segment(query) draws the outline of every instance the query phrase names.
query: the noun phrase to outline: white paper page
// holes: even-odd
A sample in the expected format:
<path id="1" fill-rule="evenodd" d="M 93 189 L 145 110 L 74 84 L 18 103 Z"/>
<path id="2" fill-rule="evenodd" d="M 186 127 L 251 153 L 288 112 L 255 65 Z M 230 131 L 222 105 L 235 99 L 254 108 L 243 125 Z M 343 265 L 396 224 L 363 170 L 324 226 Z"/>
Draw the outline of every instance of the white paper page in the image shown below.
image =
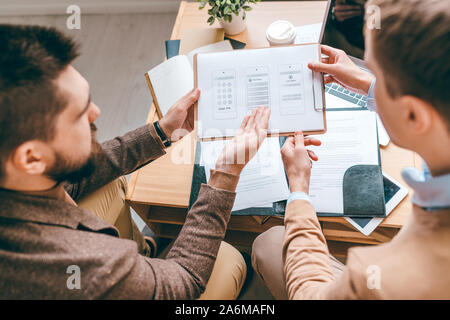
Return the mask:
<path id="1" fill-rule="evenodd" d="M 231 51 L 234 49 L 233 48 L 229 40 L 225 40 L 204 46 L 203 46 L 194 50 L 193 50 L 186 55 L 191 65 L 192 67 L 193 65 L 193 61 L 194 55 L 198 53 L 219 52 Z"/>
<path id="2" fill-rule="evenodd" d="M 267 202 L 269 203 L 264 203 L 257 205 L 256 205 L 253 207 L 260 208 L 269 208 L 273 207 L 273 202 Z"/>
<path id="3" fill-rule="evenodd" d="M 319 147 L 312 146 L 308 148 L 314 151 L 319 156 L 319 161 L 314 162 L 311 173 L 310 188 L 310 196 L 313 204 L 317 212 L 343 214 L 343 191 L 342 187 L 344 172 L 351 166 L 360 164 L 379 165 L 376 123 L 376 113 L 369 111 L 329 111 L 326 113 L 327 119 L 327 133 L 316 137 L 323 142 Z"/>
<path id="4" fill-rule="evenodd" d="M 297 33 L 296 37 L 294 41 L 295 44 L 311 43 L 318 42 L 320 37 L 321 27 L 322 29 L 322 23 L 315 23 L 317 24 L 312 24 L 301 26 L 295 28 Z"/>
<path id="5" fill-rule="evenodd" d="M 300 129 L 305 131 L 324 130 L 323 113 L 314 109 L 314 102 L 318 107 L 323 105 L 321 91 L 320 74 L 315 74 L 313 83 L 313 74 L 307 67 L 308 62 L 318 60 L 318 44 L 313 45 L 258 49 L 254 50 L 241 50 L 219 53 L 198 54 L 197 59 L 197 72 L 198 86 L 202 92 L 198 105 L 198 134 L 202 138 L 233 136 L 240 125 L 243 118 L 255 108 L 262 105 L 269 107 L 272 111 L 269 126 L 269 132 L 275 133 L 282 132 L 292 132 Z"/>
<path id="6" fill-rule="evenodd" d="M 328 93 L 325 93 L 326 104 L 328 110 L 332 109 L 351 108 L 361 108 L 358 105 L 339 98 L 335 96 Z M 390 138 L 382 123 L 382 122 L 378 115 L 377 114 L 378 131 L 378 135 L 379 143 L 381 146 L 385 146 L 390 142 Z"/>
<path id="7" fill-rule="evenodd" d="M 150 70 L 148 73 L 160 109 L 163 115 L 181 98 L 193 89 L 194 85 L 194 77 L 193 70 L 186 55 L 179 55 L 169 59 Z"/>
<path id="8" fill-rule="evenodd" d="M 378 134 L 379 144 L 383 146 L 387 146 L 389 144 L 390 140 L 390 138 L 378 114 L 377 115 Z"/>
<path id="9" fill-rule="evenodd" d="M 326 91 L 325 96 L 325 97 L 327 109 L 335 109 L 350 108 L 359 109 L 362 107 L 357 104 L 348 101 L 344 99 L 338 97 L 327 92 Z"/>
<path id="10" fill-rule="evenodd" d="M 255 156 L 245 167 L 241 173 L 239 182 L 237 186 L 235 203 L 232 210 L 234 211 L 254 207 L 271 207 L 273 202 L 287 200 L 289 195 L 289 191 L 280 152 L 279 138 L 266 138 Z M 205 172 L 208 181 L 210 174 L 210 169 L 214 169 L 216 161 L 227 141 L 220 140 L 218 141 L 201 142 L 202 155 L 200 164 L 205 166 Z"/>

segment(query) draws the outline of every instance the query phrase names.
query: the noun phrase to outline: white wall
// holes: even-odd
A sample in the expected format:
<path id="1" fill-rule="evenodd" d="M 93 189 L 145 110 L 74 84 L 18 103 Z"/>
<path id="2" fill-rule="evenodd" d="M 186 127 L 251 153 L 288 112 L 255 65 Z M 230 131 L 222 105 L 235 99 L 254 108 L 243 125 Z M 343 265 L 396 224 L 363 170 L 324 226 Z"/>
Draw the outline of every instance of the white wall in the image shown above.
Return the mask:
<path id="1" fill-rule="evenodd" d="M 107 14 L 130 13 L 150 13 L 177 12 L 181 0 L 95 0 L 0 0 L 0 16 L 36 15 L 53 15 L 66 14 L 66 10 L 69 5 L 75 4 L 79 6 L 82 14 Z"/>

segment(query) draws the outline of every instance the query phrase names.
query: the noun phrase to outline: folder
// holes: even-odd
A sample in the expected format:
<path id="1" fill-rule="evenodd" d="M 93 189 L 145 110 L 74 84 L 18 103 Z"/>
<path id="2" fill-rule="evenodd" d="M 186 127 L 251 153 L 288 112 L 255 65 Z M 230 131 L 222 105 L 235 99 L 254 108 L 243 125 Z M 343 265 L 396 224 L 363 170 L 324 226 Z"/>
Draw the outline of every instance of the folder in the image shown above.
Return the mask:
<path id="1" fill-rule="evenodd" d="M 342 212 L 330 212 L 317 210 L 318 217 L 352 217 L 356 218 L 371 217 L 386 217 L 386 212 L 384 195 L 383 178 L 381 164 L 380 152 L 378 144 L 378 136 L 375 132 L 376 140 L 372 142 L 377 156 L 376 164 L 359 164 L 348 167 L 343 175 L 342 184 Z M 253 207 L 236 211 L 232 211 L 231 215 L 241 215 L 262 216 L 256 220 L 261 224 L 266 221 L 268 216 L 283 216 L 285 211 L 287 201 L 283 201 L 273 202 L 271 207 Z M 201 144 L 198 140 L 196 148 L 195 160 L 189 205 L 189 209 L 196 200 L 202 183 L 207 183 L 205 172 L 205 168 L 200 164 L 201 150 Z M 363 111 L 372 113 L 364 108 L 354 108 L 350 109 L 332 109 L 327 112 L 338 112 L 345 111 L 356 112 Z M 284 144 L 286 137 L 279 137 L 280 147 Z M 373 114 L 374 127 L 377 127 L 375 115 Z"/>
<path id="2" fill-rule="evenodd" d="M 205 167 L 201 163 L 201 142 L 197 140 L 196 146 L 195 161 L 194 165 L 190 196 L 189 203 L 189 210 L 197 199 L 200 188 L 202 183 L 207 183 L 207 180 L 205 172 Z M 232 211 L 231 215 L 243 215 L 266 216 L 284 216 L 285 201 L 279 201 L 277 202 L 273 202 L 271 207 L 252 207 L 239 210 Z"/>

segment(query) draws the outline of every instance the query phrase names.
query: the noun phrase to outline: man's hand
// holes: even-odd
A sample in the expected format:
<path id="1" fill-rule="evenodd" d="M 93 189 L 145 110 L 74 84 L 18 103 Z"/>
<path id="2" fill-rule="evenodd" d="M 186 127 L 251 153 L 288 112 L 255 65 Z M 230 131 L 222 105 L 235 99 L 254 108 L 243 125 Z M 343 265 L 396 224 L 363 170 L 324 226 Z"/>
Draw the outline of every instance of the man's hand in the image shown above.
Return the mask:
<path id="1" fill-rule="evenodd" d="M 281 150 L 281 153 L 285 169 L 289 180 L 290 190 L 292 192 L 302 192 L 309 193 L 309 186 L 312 164 L 312 160 L 317 161 L 318 159 L 317 155 L 312 151 L 305 148 L 305 146 L 313 145 L 317 146 L 321 145 L 321 141 L 317 139 L 308 137 L 304 137 L 302 131 L 297 131 L 294 137 L 287 138 Z"/>
<path id="2" fill-rule="evenodd" d="M 259 107 L 258 109 L 254 109 L 250 115 L 245 117 L 235 137 L 226 144 L 219 157 L 216 164 L 216 170 L 233 174 L 239 176 L 242 170 L 245 166 L 253 157 L 257 152 L 261 144 L 267 135 L 267 131 L 270 114 L 270 109 L 263 107 Z"/>
<path id="3" fill-rule="evenodd" d="M 200 89 L 194 89 L 187 94 L 178 101 L 171 107 L 163 118 L 159 120 L 159 124 L 165 135 L 172 141 L 176 141 L 180 139 L 187 134 L 193 130 L 194 126 L 194 105 L 198 100 L 200 96 Z M 182 129 L 184 130 L 177 130 Z"/>
<path id="4" fill-rule="evenodd" d="M 326 74 L 324 80 L 325 84 L 335 82 L 348 89 L 349 90 L 365 95 L 367 95 L 371 84 L 374 77 L 361 69 L 355 64 L 351 60 L 344 51 L 330 47 L 325 45 L 321 45 L 321 52 L 329 57 L 327 58 L 322 58 L 322 62 L 309 62 L 308 67 L 312 70 L 318 72 L 322 72 Z"/>

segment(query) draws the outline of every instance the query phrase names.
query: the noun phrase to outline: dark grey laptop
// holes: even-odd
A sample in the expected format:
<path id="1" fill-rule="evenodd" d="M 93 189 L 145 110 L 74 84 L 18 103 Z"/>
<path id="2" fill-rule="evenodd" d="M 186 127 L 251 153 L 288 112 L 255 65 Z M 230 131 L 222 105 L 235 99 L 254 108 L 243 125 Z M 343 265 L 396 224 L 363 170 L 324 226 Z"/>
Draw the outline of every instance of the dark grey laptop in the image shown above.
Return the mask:
<path id="1" fill-rule="evenodd" d="M 363 59 L 364 57 L 364 39 L 363 35 L 364 19 L 364 7 L 366 0 L 328 0 L 327 7 L 324 18 L 320 35 L 319 43 L 343 50 L 349 55 L 352 60 L 361 68 L 369 72 L 365 67 Z M 325 86 L 327 106 L 342 107 L 366 107 L 367 103 L 367 97 L 363 95 L 350 91 L 337 84 L 333 83 Z"/>

